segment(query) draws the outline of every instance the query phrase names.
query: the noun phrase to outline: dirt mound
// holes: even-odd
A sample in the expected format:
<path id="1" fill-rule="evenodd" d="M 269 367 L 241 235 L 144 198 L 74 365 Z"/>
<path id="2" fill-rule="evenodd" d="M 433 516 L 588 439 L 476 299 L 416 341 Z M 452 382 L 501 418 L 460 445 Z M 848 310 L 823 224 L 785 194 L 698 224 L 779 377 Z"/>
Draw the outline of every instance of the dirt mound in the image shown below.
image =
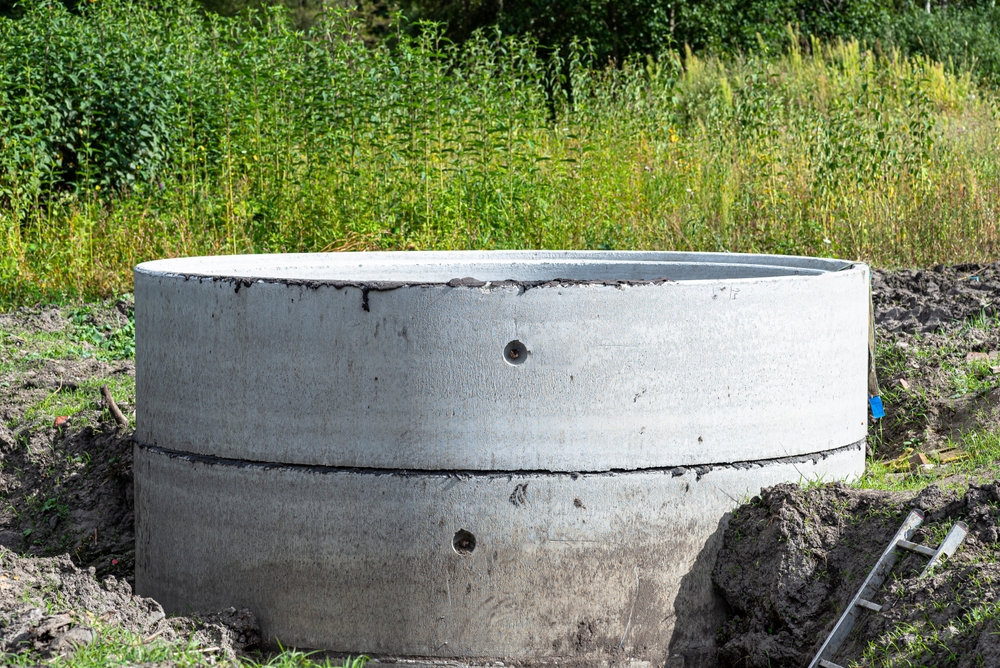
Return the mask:
<path id="1" fill-rule="evenodd" d="M 54 558 L 23 558 L 0 546 L 0 653 L 34 652 L 44 657 L 68 654 L 76 647 L 93 642 L 104 627 L 117 626 L 151 641 L 155 638 L 170 641 L 180 637 L 193 640 L 201 646 L 214 648 L 229 657 L 256 647 L 260 641 L 256 620 L 249 611 L 231 610 L 204 616 L 166 618 L 162 607 L 153 599 L 134 596 L 128 583 L 109 575 L 99 584 L 92 568 L 85 571 L 76 567 L 68 555 Z"/>
<path id="2" fill-rule="evenodd" d="M 134 569 L 134 544 L 132 484 L 132 444 L 129 435 L 122 433 L 112 425 L 104 424 L 97 427 L 26 429 L 0 434 L 0 455 L 4 464 L 0 474 L 0 488 L 8 501 L 0 512 L 0 545 L 17 552 L 40 556 L 53 556 L 69 552 L 78 566 L 95 568 L 99 576 L 113 574 L 122 579 L 131 580 Z"/>
<path id="3" fill-rule="evenodd" d="M 877 270 L 873 272 L 873 295 L 876 325 L 889 332 L 935 332 L 954 324 L 984 314 L 990 318 L 1000 313 L 1000 263 L 990 264 L 967 264 L 948 266 L 940 265 L 928 270 Z"/>
<path id="4" fill-rule="evenodd" d="M 0 496 L 0 545 L 29 556 L 53 556 L 69 553 L 78 567 L 94 567 L 99 578 L 108 575 L 131 581 L 134 570 L 134 544 L 132 500 L 132 446 L 130 435 L 116 426 L 101 398 L 100 385 L 110 385 L 125 413 L 132 413 L 134 361 L 119 356 L 107 346 L 116 333 L 131 331 L 131 304 L 118 301 L 70 308 L 23 308 L 0 316 Z"/>
<path id="5" fill-rule="evenodd" d="M 792 484 L 772 487 L 733 513 L 712 577 L 733 612 L 719 636 L 720 658 L 724 666 L 744 668 L 800 668 L 808 664 L 911 508 L 921 508 L 928 515 L 913 541 L 936 546 L 953 523 L 961 518 L 969 524 L 970 534 L 955 556 L 924 580 L 916 579 L 926 563 L 926 557 L 906 553 L 901 558 L 875 600 L 884 606 L 882 614 L 864 612 L 838 658 L 838 664 L 883 665 L 889 660 L 904 661 L 897 665 L 1000 665 L 1000 604 L 1000 564 L 996 564 L 1000 486 L 1000 482 L 969 489 L 964 496 L 932 486 L 916 495 L 852 489 L 840 484 L 804 489 Z M 875 640 L 879 648 L 867 646 Z"/>

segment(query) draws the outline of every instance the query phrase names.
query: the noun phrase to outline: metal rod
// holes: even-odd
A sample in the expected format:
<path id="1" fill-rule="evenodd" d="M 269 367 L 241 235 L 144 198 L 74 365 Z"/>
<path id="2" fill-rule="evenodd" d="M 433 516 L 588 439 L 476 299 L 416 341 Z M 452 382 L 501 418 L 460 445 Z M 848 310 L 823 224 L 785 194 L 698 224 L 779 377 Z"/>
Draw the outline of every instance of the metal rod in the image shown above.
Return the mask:
<path id="1" fill-rule="evenodd" d="M 900 540 L 909 540 L 923 521 L 924 515 L 918 510 L 912 510 L 907 517 L 865 580 L 858 592 L 849 604 L 810 664 L 808 668 L 829 668 L 837 665 L 831 663 L 841 645 L 853 628 L 860 608 L 859 600 L 869 601 L 879 589 L 898 557 L 896 548 Z"/>
<path id="2" fill-rule="evenodd" d="M 935 556 L 935 549 L 905 540 L 901 540 L 896 544 L 901 548 L 930 557 Z"/>
<path id="3" fill-rule="evenodd" d="M 874 612 L 881 612 L 882 606 L 871 601 L 864 599 L 858 599 L 857 604 L 859 606 Z"/>
<path id="4" fill-rule="evenodd" d="M 918 578 L 922 578 L 929 574 L 932 569 L 939 561 L 942 556 L 951 557 L 959 546 L 964 540 L 968 532 L 968 528 L 966 524 L 960 521 L 953 526 L 937 550 L 932 555 L 924 570 Z"/>

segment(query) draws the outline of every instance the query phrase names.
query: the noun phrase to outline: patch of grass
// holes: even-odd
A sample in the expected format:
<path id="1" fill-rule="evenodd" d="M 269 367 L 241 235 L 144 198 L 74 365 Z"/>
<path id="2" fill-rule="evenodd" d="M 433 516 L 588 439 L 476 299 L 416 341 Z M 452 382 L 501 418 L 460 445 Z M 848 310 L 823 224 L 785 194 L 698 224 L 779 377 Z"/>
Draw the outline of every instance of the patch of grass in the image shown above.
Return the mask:
<path id="1" fill-rule="evenodd" d="M 966 613 L 950 621 L 946 627 L 940 627 L 926 619 L 921 622 L 900 624 L 867 645 L 863 654 L 863 661 L 850 664 L 854 666 L 862 665 L 874 668 L 905 668 L 928 665 L 927 660 L 933 658 L 945 662 L 932 664 L 937 666 L 956 665 L 961 657 L 951 647 L 951 638 L 979 635 L 988 625 L 996 628 L 1000 615 L 1000 602 L 973 602 Z"/>
<path id="2" fill-rule="evenodd" d="M 281 652 L 261 662 L 248 661 L 244 663 L 252 668 L 335 668 L 339 667 L 346 668 L 364 668 L 368 660 L 368 656 L 349 657 L 341 662 L 334 661 L 328 658 L 320 658 L 320 653 L 307 653 L 297 650 L 282 650 Z"/>
<path id="3" fill-rule="evenodd" d="M 52 424 L 56 417 L 64 416 L 72 419 L 76 428 L 92 423 L 98 409 L 103 411 L 102 420 L 112 420 L 101 400 L 100 386 L 107 385 L 116 402 L 123 405 L 135 405 L 135 382 L 129 374 L 114 374 L 98 378 L 89 374 L 76 378 L 69 363 L 65 371 L 57 371 L 59 364 L 93 358 L 104 361 L 114 362 L 134 357 L 135 341 L 134 318 L 130 309 L 123 325 L 112 305 L 105 304 L 79 304 L 63 307 L 60 313 L 65 317 L 66 326 L 55 331 L 31 330 L 7 330 L 0 328 L 0 388 L 23 382 L 29 372 L 48 372 L 44 394 L 30 405 L 22 406 L 18 419 L 8 427 L 15 428 L 23 424 Z"/>
<path id="4" fill-rule="evenodd" d="M 869 458 L 864 475 L 853 485 L 866 489 L 880 489 L 892 491 L 909 491 L 922 489 L 928 485 L 943 478 L 952 478 L 952 485 L 961 490 L 972 483 L 1000 478 L 1000 433 L 990 430 L 978 430 L 962 434 L 958 442 L 949 442 L 949 446 L 960 447 L 968 453 L 968 458 L 954 462 L 945 467 L 928 471 L 918 471 L 902 475 L 890 468 L 886 462 Z"/>
<path id="5" fill-rule="evenodd" d="M 141 637 L 116 626 L 105 625 L 96 620 L 81 620 L 96 629 L 96 638 L 94 643 L 80 648 L 69 657 L 59 657 L 46 661 L 45 665 L 55 668 L 109 668 L 119 666 L 152 665 L 171 665 L 177 668 L 229 665 L 234 667 L 263 668 L 363 668 L 368 657 L 349 658 L 342 661 L 334 661 L 317 655 L 296 650 L 286 650 L 262 660 L 242 659 L 231 662 L 209 648 L 200 647 L 194 642 L 169 642 L 158 639 L 146 641 Z M 30 653 L 15 654 L 0 654 L 0 661 L 6 666 L 27 668 L 38 665 L 38 657 Z"/>
<path id="6" fill-rule="evenodd" d="M 135 353 L 135 331 L 134 314 L 129 311 L 128 322 L 119 328 L 109 324 L 98 325 L 94 323 L 92 308 L 87 304 L 69 310 L 68 314 L 71 325 L 71 337 L 77 344 L 90 344 L 91 349 L 85 350 L 81 349 L 77 354 L 82 357 L 95 356 L 99 358 L 112 360 L 133 358 Z M 131 295 L 125 297 L 130 299 Z"/>
<path id="7" fill-rule="evenodd" d="M 56 417 L 64 416 L 72 419 L 85 412 L 100 409 L 102 413 L 101 419 L 105 422 L 112 422 L 112 417 L 107 408 L 103 406 L 100 390 L 101 385 L 107 385 L 117 404 L 135 405 L 135 382 L 133 377 L 122 374 L 99 378 L 88 378 L 77 384 L 70 390 L 54 390 L 40 401 L 26 408 L 22 416 L 21 422 L 26 424 L 39 423 L 52 424 Z M 134 414 L 130 418 L 130 428 L 134 428 Z M 73 426 L 77 428 L 84 426 L 77 421 Z"/>
<path id="8" fill-rule="evenodd" d="M 0 374 L 16 370 L 22 371 L 40 361 L 94 358 L 109 361 L 133 358 L 135 349 L 134 314 L 129 310 L 126 323 L 120 326 L 113 324 L 96 322 L 95 315 L 97 309 L 95 304 L 68 305 L 62 309 L 68 323 L 63 329 L 54 331 L 19 331 L 0 329 Z M 108 308 L 108 304 L 101 304 L 104 309 Z M 130 299 L 131 294 L 124 297 Z"/>

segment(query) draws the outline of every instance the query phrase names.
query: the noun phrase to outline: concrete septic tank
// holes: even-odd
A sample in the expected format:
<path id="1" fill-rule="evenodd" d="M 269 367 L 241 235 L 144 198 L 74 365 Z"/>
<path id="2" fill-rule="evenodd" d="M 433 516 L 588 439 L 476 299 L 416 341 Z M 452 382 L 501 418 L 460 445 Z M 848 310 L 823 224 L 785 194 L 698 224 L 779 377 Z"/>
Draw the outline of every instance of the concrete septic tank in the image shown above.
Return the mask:
<path id="1" fill-rule="evenodd" d="M 293 646 L 378 655 L 506 659 L 529 663 L 712 665 L 714 635 L 722 612 L 709 578 L 729 510 L 765 486 L 784 481 L 851 478 L 863 472 L 867 413 L 869 270 L 864 264 L 814 258 L 658 252 L 545 252 L 525 251 L 308 254 L 171 259 L 140 264 L 135 272 L 137 420 L 135 460 L 137 592 L 158 599 L 169 612 L 246 607 L 257 613 L 265 639 Z"/>

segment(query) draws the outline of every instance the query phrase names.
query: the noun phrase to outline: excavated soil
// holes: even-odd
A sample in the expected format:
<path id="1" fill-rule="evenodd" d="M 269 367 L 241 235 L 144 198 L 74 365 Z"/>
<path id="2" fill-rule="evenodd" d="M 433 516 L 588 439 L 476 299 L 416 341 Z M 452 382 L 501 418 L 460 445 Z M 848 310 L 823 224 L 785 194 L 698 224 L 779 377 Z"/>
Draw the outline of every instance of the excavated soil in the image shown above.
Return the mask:
<path id="1" fill-rule="evenodd" d="M 32 652 L 45 659 L 73 652 L 74 647 L 94 642 L 98 627 L 113 625 L 139 635 L 148 641 L 158 637 L 168 642 L 182 637 L 233 659 L 238 653 L 257 647 L 260 639 L 255 618 L 250 611 L 232 609 L 214 614 L 167 618 L 161 606 L 154 600 L 133 595 L 131 585 L 110 575 L 98 583 L 93 566 L 85 571 L 78 568 L 68 554 L 54 558 L 22 557 L 4 548 L 0 549 L 0 653 Z"/>
<path id="2" fill-rule="evenodd" d="M 901 270 L 891 271 L 879 270 L 873 271 L 873 299 L 876 311 L 876 325 L 885 332 L 930 333 L 982 315 L 995 318 L 1000 312 L 1000 263 L 990 264 L 967 264 L 948 266 L 939 265 L 931 269 Z"/>
<path id="3" fill-rule="evenodd" d="M 928 561 L 925 556 L 907 553 L 899 560 L 875 601 L 883 606 L 881 614 L 865 611 L 836 659 L 839 665 L 984 666 L 1000 666 L 1000 628 L 997 611 L 1000 594 L 1000 567 L 997 546 L 1000 481 L 971 488 L 964 494 L 931 486 L 916 495 L 850 489 L 840 484 L 806 489 L 791 484 L 772 487 L 733 514 L 712 576 L 733 614 L 718 636 L 722 665 L 744 668 L 806 667 L 912 507 L 926 511 L 926 520 L 912 540 L 936 547 L 953 523 L 961 519 L 969 524 L 969 535 L 954 557 L 923 579 L 917 578 Z M 866 657 L 863 650 L 873 640 L 881 649 Z"/>
<path id="4" fill-rule="evenodd" d="M 127 418 L 133 415 L 134 363 L 91 334 L 124 331 L 130 322 L 131 304 L 126 301 L 72 307 L 21 308 L 0 317 L 0 652 L 28 652 L 39 658 L 68 652 L 111 623 L 145 637 L 192 638 L 229 654 L 251 648 L 260 640 L 249 611 L 229 611 L 169 620 L 155 601 L 133 596 L 134 548 L 130 428 L 115 424 L 98 388 L 106 383 Z M 970 523 L 970 538 L 953 560 L 927 581 L 914 579 L 922 556 L 905 557 L 882 597 L 886 614 L 865 616 L 845 649 L 844 662 L 861 659 L 865 642 L 880 639 L 910 657 L 929 634 L 935 638 L 931 652 L 911 665 L 1000 665 L 1000 636 L 993 617 L 978 608 L 998 601 L 1000 573 L 996 558 L 998 486 L 973 487 L 965 495 L 932 487 L 918 495 L 854 490 L 841 485 L 773 488 L 734 512 L 715 571 L 715 580 L 733 614 L 719 634 L 721 662 L 728 666 L 803 666 L 911 506 L 925 508 L 932 514 L 917 540 L 939 540 L 948 524 L 960 518 Z M 869 452 L 878 461 L 938 449 L 975 430 L 1000 429 L 1000 263 L 873 273 L 879 376 L 888 415 L 870 428 Z M 61 405 L 76 401 L 74 410 L 60 416 Z M 861 665 L 889 665 L 866 658 Z"/>
<path id="5" fill-rule="evenodd" d="M 869 454 L 879 459 L 891 459 L 905 453 L 936 450 L 961 439 L 962 435 L 977 430 L 1000 431 L 1000 263 L 989 265 L 970 264 L 922 270 L 873 271 L 873 300 L 875 308 L 878 377 L 887 417 L 870 425 Z"/>
<path id="6" fill-rule="evenodd" d="M 133 413 L 134 363 L 109 345 L 116 330 L 127 331 L 132 311 L 129 301 L 76 308 L 26 308 L 0 315 L 0 655 L 28 653 L 35 661 L 60 656 L 92 642 L 106 628 L 117 627 L 138 635 L 147 641 L 181 639 L 205 648 L 206 663 L 218 656 L 230 658 L 257 647 L 261 639 L 252 612 L 234 609 L 167 619 L 157 601 L 133 595 L 134 557 L 132 454 L 131 431 L 116 424 L 100 396 L 100 384 L 118 388 L 118 406 L 127 416 Z"/>

